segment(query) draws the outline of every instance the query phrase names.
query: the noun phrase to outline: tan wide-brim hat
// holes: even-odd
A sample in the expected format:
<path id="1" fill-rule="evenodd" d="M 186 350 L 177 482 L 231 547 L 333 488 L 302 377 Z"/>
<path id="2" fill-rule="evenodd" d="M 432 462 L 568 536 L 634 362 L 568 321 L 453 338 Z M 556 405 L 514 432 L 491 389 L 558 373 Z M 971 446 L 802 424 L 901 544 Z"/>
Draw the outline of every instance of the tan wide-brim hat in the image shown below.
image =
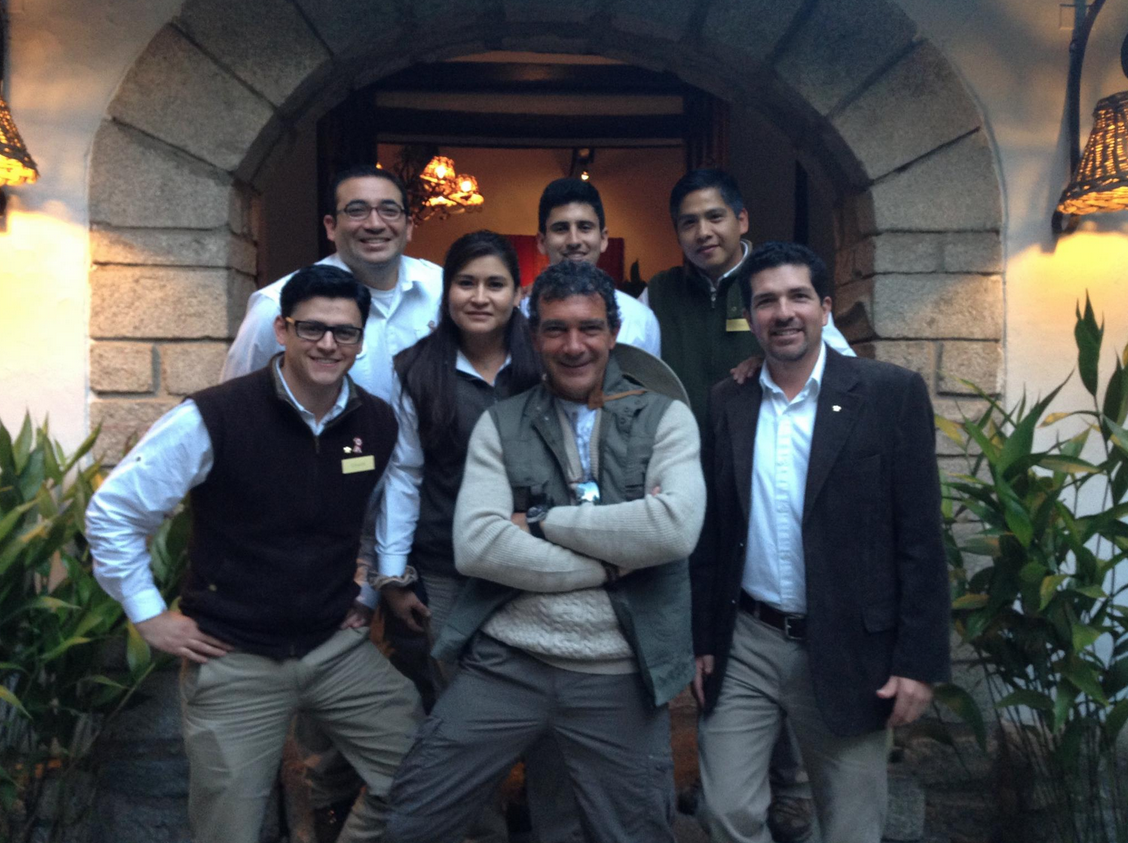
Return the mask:
<path id="1" fill-rule="evenodd" d="M 640 348 L 623 343 L 617 343 L 611 352 L 623 373 L 649 390 L 689 404 L 687 392 L 677 375 L 664 361 Z"/>

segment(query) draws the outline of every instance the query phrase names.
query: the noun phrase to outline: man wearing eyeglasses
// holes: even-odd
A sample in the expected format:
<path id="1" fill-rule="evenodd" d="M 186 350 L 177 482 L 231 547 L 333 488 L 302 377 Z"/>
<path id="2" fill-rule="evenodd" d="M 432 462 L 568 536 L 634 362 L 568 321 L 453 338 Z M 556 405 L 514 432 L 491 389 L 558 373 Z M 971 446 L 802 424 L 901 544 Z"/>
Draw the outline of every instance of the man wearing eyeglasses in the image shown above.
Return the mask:
<path id="1" fill-rule="evenodd" d="M 396 175 L 368 164 L 346 169 L 334 179 L 325 198 L 324 230 L 337 251 L 318 263 L 349 272 L 369 289 L 372 304 L 366 315 L 363 346 L 349 375 L 359 386 L 394 406 L 392 357 L 430 332 L 436 324 L 441 293 L 441 268 L 434 263 L 402 254 L 413 233 L 405 188 Z M 360 783 L 326 739 L 307 720 L 299 717 L 295 734 L 301 746 L 310 786 L 319 843 L 334 840 Z M 290 275 L 253 293 L 243 321 L 228 353 L 221 377 L 223 382 L 261 368 L 281 349 L 273 328 L 280 311 L 280 295 Z M 406 520 L 389 514 L 380 520 L 388 529 L 380 544 L 389 560 L 399 559 L 402 570 L 410 551 L 411 533 L 396 536 L 390 525 Z M 388 496 L 388 501 L 409 499 L 418 487 L 418 477 L 394 463 L 389 469 L 385 485 L 402 493 Z M 357 609 L 345 622 L 368 628 L 377 593 L 362 579 Z M 364 564 L 375 568 L 374 524 L 371 518 L 363 530 L 360 555 Z"/>
<path id="2" fill-rule="evenodd" d="M 349 272 L 369 289 L 373 302 L 365 322 L 365 341 L 350 376 L 370 393 L 390 402 L 392 386 L 392 357 L 430 332 L 436 322 L 441 294 L 441 268 L 430 262 L 402 254 L 412 235 L 413 225 L 407 210 L 406 190 L 396 176 L 385 170 L 366 165 L 348 169 L 336 177 L 326 198 L 326 211 L 323 221 L 328 239 L 335 244 L 336 252 L 319 262 Z M 280 348 L 272 329 L 279 312 L 279 298 L 288 276 L 255 292 L 250 298 L 244 319 L 229 352 L 220 379 L 227 380 L 261 368 Z"/>
<path id="3" fill-rule="evenodd" d="M 317 264 L 296 272 L 280 292 L 280 312 L 271 327 L 282 352 L 257 371 L 196 393 L 161 418 L 99 488 L 86 511 L 96 579 L 120 603 L 146 643 L 185 660 L 181 680 L 183 732 L 190 769 L 189 815 L 195 843 L 256 843 L 291 721 L 298 710 L 314 720 L 363 778 L 367 788 L 343 828 L 341 839 L 352 843 L 382 838 L 390 781 L 423 714 L 417 692 L 370 642 L 367 627 L 347 623 L 357 610 L 356 563 L 359 537 L 369 498 L 380 481 L 397 440 L 397 423 L 389 405 L 358 387 L 346 375 L 361 350 L 371 293 L 347 272 Z M 178 607 L 168 608 L 153 582 L 146 539 L 186 494 L 190 494 L 192 518 L 189 565 Z"/>

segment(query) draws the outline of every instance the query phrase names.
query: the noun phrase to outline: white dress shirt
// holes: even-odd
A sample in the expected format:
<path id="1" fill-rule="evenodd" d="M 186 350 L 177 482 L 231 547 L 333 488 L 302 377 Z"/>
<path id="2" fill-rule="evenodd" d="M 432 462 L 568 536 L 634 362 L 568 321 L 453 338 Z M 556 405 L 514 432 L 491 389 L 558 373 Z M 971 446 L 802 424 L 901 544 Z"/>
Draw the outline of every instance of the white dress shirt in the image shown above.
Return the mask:
<path id="1" fill-rule="evenodd" d="M 86 534 L 94 559 L 94 575 L 103 589 L 122 605 L 131 622 L 137 623 L 152 618 L 168 608 L 154 583 L 147 540 L 192 488 L 202 484 L 212 469 L 214 458 L 211 440 L 195 401 L 187 399 L 162 416 L 104 481 L 86 509 Z M 350 391 L 343 384 L 334 406 L 319 420 L 299 403 L 282 377 L 287 396 L 315 437 L 345 409 Z M 366 605 L 375 606 L 372 590 Z"/>
<path id="2" fill-rule="evenodd" d="M 375 396 L 392 403 L 393 368 L 392 357 L 431 332 L 437 323 L 442 286 L 440 267 L 428 261 L 401 256 L 397 286 L 384 295 L 374 290 L 373 304 L 365 324 L 364 346 L 349 373 L 354 382 Z M 282 289 L 291 276 L 289 275 L 251 294 L 246 314 L 228 353 L 221 377 L 225 381 L 257 370 L 282 349 L 274 337 L 274 320 L 281 314 L 280 299 Z M 335 253 L 317 263 L 350 271 Z"/>
<path id="3" fill-rule="evenodd" d="M 583 474 L 582 481 L 589 481 L 593 479 L 592 454 L 591 446 L 598 410 L 589 408 L 586 403 L 574 402 L 560 398 L 556 398 L 556 402 L 570 425 Z"/>
<path id="4" fill-rule="evenodd" d="M 616 341 L 640 348 L 656 356 L 660 356 L 661 339 L 660 328 L 657 318 L 650 308 L 632 296 L 616 289 L 615 299 L 620 311 L 620 326 Z M 527 318 L 529 295 L 525 295 L 520 304 L 521 311 Z"/>
<path id="5" fill-rule="evenodd" d="M 384 503 L 380 510 L 376 526 L 376 550 L 378 570 L 382 576 L 398 577 L 403 575 L 407 565 L 420 512 L 419 480 L 403 483 L 404 478 L 421 478 L 425 458 L 419 433 L 418 413 L 413 401 L 394 374 L 394 400 L 392 405 L 399 424 L 399 437 L 385 476 L 387 480 L 384 493 Z M 487 382 L 459 349 L 456 358 L 456 371 Z M 511 364 L 511 359 L 507 356 L 498 374 Z"/>
<path id="6" fill-rule="evenodd" d="M 805 565 L 801 528 L 809 459 L 819 392 L 827 355 L 825 343 L 820 343 L 819 357 L 807 382 L 790 402 L 772 378 L 767 365 L 763 366 L 760 375 L 762 398 L 755 434 L 751 484 L 751 503 L 742 587 L 754 598 L 787 613 L 806 614 Z"/>

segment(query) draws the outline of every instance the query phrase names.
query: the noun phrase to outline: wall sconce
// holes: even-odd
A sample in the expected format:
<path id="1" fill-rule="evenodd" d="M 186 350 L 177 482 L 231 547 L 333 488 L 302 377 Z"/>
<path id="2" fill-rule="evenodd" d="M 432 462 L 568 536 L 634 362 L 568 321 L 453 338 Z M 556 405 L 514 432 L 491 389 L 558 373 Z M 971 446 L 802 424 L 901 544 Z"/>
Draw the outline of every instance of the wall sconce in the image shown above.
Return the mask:
<path id="1" fill-rule="evenodd" d="M 1080 150 L 1079 106 L 1081 74 L 1086 44 L 1095 19 L 1106 0 L 1094 0 L 1082 21 L 1075 26 L 1070 46 L 1070 64 L 1067 88 L 1067 113 L 1070 134 L 1071 180 L 1064 190 L 1052 218 L 1052 229 L 1054 236 L 1075 231 L 1083 214 L 1128 209 L 1128 90 L 1099 100 L 1094 111 L 1094 125 L 1083 154 Z M 1121 47 L 1121 63 L 1124 73 L 1128 77 L 1128 36 Z"/>
<path id="2" fill-rule="evenodd" d="M 7 32 L 7 21 L 4 8 L 0 5 L 0 219 L 5 215 L 7 199 L 3 189 L 7 185 L 17 185 L 37 181 L 38 171 L 16 127 L 8 105 L 3 96 L 3 79 L 4 61 Z"/>

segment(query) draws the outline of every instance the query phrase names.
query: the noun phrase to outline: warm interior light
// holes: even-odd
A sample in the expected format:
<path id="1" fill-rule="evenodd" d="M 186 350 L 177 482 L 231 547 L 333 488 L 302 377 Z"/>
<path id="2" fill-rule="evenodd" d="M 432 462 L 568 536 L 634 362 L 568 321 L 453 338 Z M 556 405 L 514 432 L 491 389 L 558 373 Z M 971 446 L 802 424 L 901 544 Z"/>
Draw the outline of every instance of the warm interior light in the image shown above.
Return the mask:
<path id="1" fill-rule="evenodd" d="M 583 170 L 580 175 L 580 179 L 586 182 L 590 179 L 590 174 L 587 170 Z"/>
<path id="2" fill-rule="evenodd" d="M 409 193 L 414 197 L 411 203 L 413 208 L 412 216 L 416 223 L 435 217 L 442 219 L 451 215 L 480 208 L 484 203 L 484 198 L 479 191 L 476 178 L 468 174 L 456 175 L 455 164 L 451 158 L 440 156 L 433 156 L 409 188 Z"/>
<path id="3" fill-rule="evenodd" d="M 1094 126 L 1075 174 L 1062 194 L 1058 207 L 1060 213 L 1078 215 L 1099 212 L 1116 211 L 1128 208 L 1128 90 L 1100 99 L 1094 111 Z"/>
<path id="4" fill-rule="evenodd" d="M 453 162 L 450 158 L 439 156 L 435 156 L 428 163 L 420 175 L 420 178 L 433 184 L 445 182 L 449 180 L 453 177 L 455 171 Z"/>

